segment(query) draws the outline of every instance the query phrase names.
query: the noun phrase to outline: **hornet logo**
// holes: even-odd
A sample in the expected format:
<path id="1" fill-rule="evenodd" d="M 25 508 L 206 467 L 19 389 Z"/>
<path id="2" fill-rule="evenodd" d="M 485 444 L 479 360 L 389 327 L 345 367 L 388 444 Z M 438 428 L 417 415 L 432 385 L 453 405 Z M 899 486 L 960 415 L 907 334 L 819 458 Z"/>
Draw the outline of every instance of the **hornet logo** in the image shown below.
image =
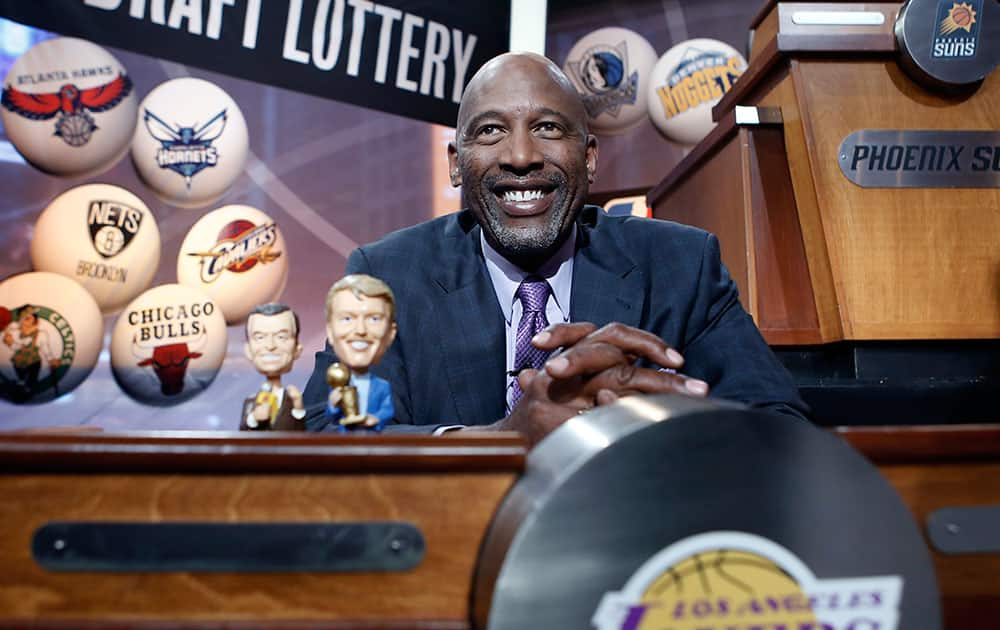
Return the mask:
<path id="1" fill-rule="evenodd" d="M 586 92 L 582 95 L 589 117 L 594 118 L 606 112 L 613 116 L 617 116 L 621 106 L 635 104 L 637 95 L 638 71 L 629 72 L 628 58 L 626 42 L 622 42 L 615 46 L 598 45 L 589 49 L 577 60 L 568 62 L 568 66 L 580 85 L 584 86 Z"/>
<path id="2" fill-rule="evenodd" d="M 159 167 L 172 170 L 184 177 L 189 191 L 192 177 L 207 167 L 214 166 L 218 163 L 218 149 L 211 143 L 221 136 L 227 121 L 227 111 L 224 109 L 200 126 L 183 127 L 170 125 L 150 111 L 145 108 L 143 119 L 147 129 L 153 138 L 162 144 L 161 148 L 157 150 L 156 159 Z"/>
<path id="3" fill-rule="evenodd" d="M 93 133 L 98 127 L 88 112 L 103 112 L 114 108 L 131 92 L 133 85 L 127 75 L 121 74 L 108 84 L 82 90 L 73 84 L 65 84 L 55 93 L 29 93 L 20 91 L 9 85 L 4 88 L 0 100 L 3 106 L 12 112 L 33 120 L 46 120 L 57 116 L 54 134 L 71 146 L 78 147 L 88 143 Z"/>

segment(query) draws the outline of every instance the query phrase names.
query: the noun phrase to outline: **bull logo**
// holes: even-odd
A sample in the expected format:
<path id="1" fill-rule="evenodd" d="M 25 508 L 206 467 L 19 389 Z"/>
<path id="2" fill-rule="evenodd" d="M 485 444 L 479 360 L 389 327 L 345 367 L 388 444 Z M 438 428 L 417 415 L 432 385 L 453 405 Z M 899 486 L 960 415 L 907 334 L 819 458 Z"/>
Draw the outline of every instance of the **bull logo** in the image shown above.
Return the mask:
<path id="1" fill-rule="evenodd" d="M 54 135 L 60 138 L 71 146 L 78 147 L 87 144 L 98 127 L 88 112 L 104 112 L 113 108 L 129 95 L 133 86 L 127 75 L 120 73 L 117 78 L 106 84 L 82 90 L 73 84 L 64 84 L 57 93 L 28 93 L 20 91 L 10 85 L 4 88 L 0 101 L 6 109 L 27 118 L 34 120 L 46 120 L 57 116 Z"/>
<path id="2" fill-rule="evenodd" d="M 166 396 L 175 396 L 181 394 L 184 389 L 186 372 L 190 361 L 201 357 L 207 337 L 204 328 L 201 333 L 189 342 L 178 342 L 166 344 L 157 344 L 150 342 L 141 342 L 134 336 L 132 342 L 133 355 L 138 359 L 137 366 L 142 367 L 151 367 L 159 382 L 161 393 Z"/>
<path id="3" fill-rule="evenodd" d="M 203 124 L 188 127 L 171 125 L 145 108 L 143 118 L 147 130 L 153 138 L 161 143 L 161 148 L 157 150 L 156 159 L 160 168 L 170 169 L 184 177 L 187 188 L 190 190 L 192 177 L 208 167 L 214 167 L 218 162 L 218 149 L 211 144 L 220 137 L 225 128 L 227 120 L 227 110 L 224 109 Z"/>

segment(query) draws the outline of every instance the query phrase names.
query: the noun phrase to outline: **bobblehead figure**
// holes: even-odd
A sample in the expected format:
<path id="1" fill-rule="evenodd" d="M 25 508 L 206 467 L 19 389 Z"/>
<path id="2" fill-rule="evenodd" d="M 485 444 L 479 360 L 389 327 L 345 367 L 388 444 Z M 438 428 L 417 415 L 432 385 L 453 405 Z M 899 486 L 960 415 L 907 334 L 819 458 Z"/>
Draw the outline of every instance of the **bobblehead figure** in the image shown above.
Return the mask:
<path id="1" fill-rule="evenodd" d="M 328 373 L 328 381 L 332 385 L 323 422 L 309 430 L 334 430 L 342 432 L 358 429 L 380 431 L 395 414 L 389 382 L 372 374 L 369 368 L 380 360 L 395 338 L 396 330 L 393 292 L 382 280 L 363 274 L 353 274 L 342 278 L 330 288 L 326 300 L 327 337 L 340 363 L 332 365 Z"/>
<path id="2" fill-rule="evenodd" d="M 240 430 L 270 430 L 301 431 L 305 429 L 304 419 L 305 415 L 301 392 L 294 385 L 282 386 L 281 375 L 289 372 L 302 351 L 302 346 L 299 342 L 299 324 L 297 315 L 286 305 L 279 303 L 268 303 L 256 307 L 248 316 L 246 323 L 245 355 L 266 379 L 255 397 L 245 399 L 241 419 Z"/>

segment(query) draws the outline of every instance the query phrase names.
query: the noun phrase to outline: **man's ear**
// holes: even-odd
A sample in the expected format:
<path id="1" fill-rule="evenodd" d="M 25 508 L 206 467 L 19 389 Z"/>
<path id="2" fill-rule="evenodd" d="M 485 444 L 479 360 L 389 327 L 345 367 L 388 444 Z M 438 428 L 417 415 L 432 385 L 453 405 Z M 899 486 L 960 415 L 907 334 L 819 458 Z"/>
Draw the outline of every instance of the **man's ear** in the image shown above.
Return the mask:
<path id="1" fill-rule="evenodd" d="M 243 348 L 244 346 L 244 353 L 247 359 L 252 362 L 254 357 L 252 352 L 250 346 L 249 342 L 245 342 Z"/>
<path id="2" fill-rule="evenodd" d="M 293 360 L 295 360 L 299 358 L 303 350 L 303 347 L 301 343 L 297 343 L 293 354 Z"/>
<path id="3" fill-rule="evenodd" d="M 588 176 L 588 183 L 594 183 L 597 165 L 598 149 L 598 141 L 595 135 L 588 134 L 587 138 L 586 157 Z"/>
<path id="4" fill-rule="evenodd" d="M 458 165 L 457 148 L 454 141 L 448 143 L 447 153 L 448 153 L 449 174 L 451 185 L 456 188 L 461 186 L 461 175 Z"/>

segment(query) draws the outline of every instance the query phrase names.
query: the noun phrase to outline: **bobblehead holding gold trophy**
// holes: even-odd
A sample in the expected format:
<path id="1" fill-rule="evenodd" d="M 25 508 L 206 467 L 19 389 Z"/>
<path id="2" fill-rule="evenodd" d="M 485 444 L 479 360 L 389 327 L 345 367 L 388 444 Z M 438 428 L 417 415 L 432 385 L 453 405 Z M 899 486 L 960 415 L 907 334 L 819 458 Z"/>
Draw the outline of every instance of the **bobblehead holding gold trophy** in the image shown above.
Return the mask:
<path id="1" fill-rule="evenodd" d="M 372 374 L 369 369 L 380 360 L 395 338 L 396 331 L 394 295 L 388 285 L 376 278 L 363 274 L 353 274 L 344 277 L 332 286 L 327 295 L 325 307 L 328 340 L 340 361 L 327 368 L 326 379 L 331 387 L 324 416 L 308 425 L 309 431 L 335 431 L 343 433 L 354 431 L 369 431 L 380 432 L 394 416 L 391 387 L 387 381 Z"/>

